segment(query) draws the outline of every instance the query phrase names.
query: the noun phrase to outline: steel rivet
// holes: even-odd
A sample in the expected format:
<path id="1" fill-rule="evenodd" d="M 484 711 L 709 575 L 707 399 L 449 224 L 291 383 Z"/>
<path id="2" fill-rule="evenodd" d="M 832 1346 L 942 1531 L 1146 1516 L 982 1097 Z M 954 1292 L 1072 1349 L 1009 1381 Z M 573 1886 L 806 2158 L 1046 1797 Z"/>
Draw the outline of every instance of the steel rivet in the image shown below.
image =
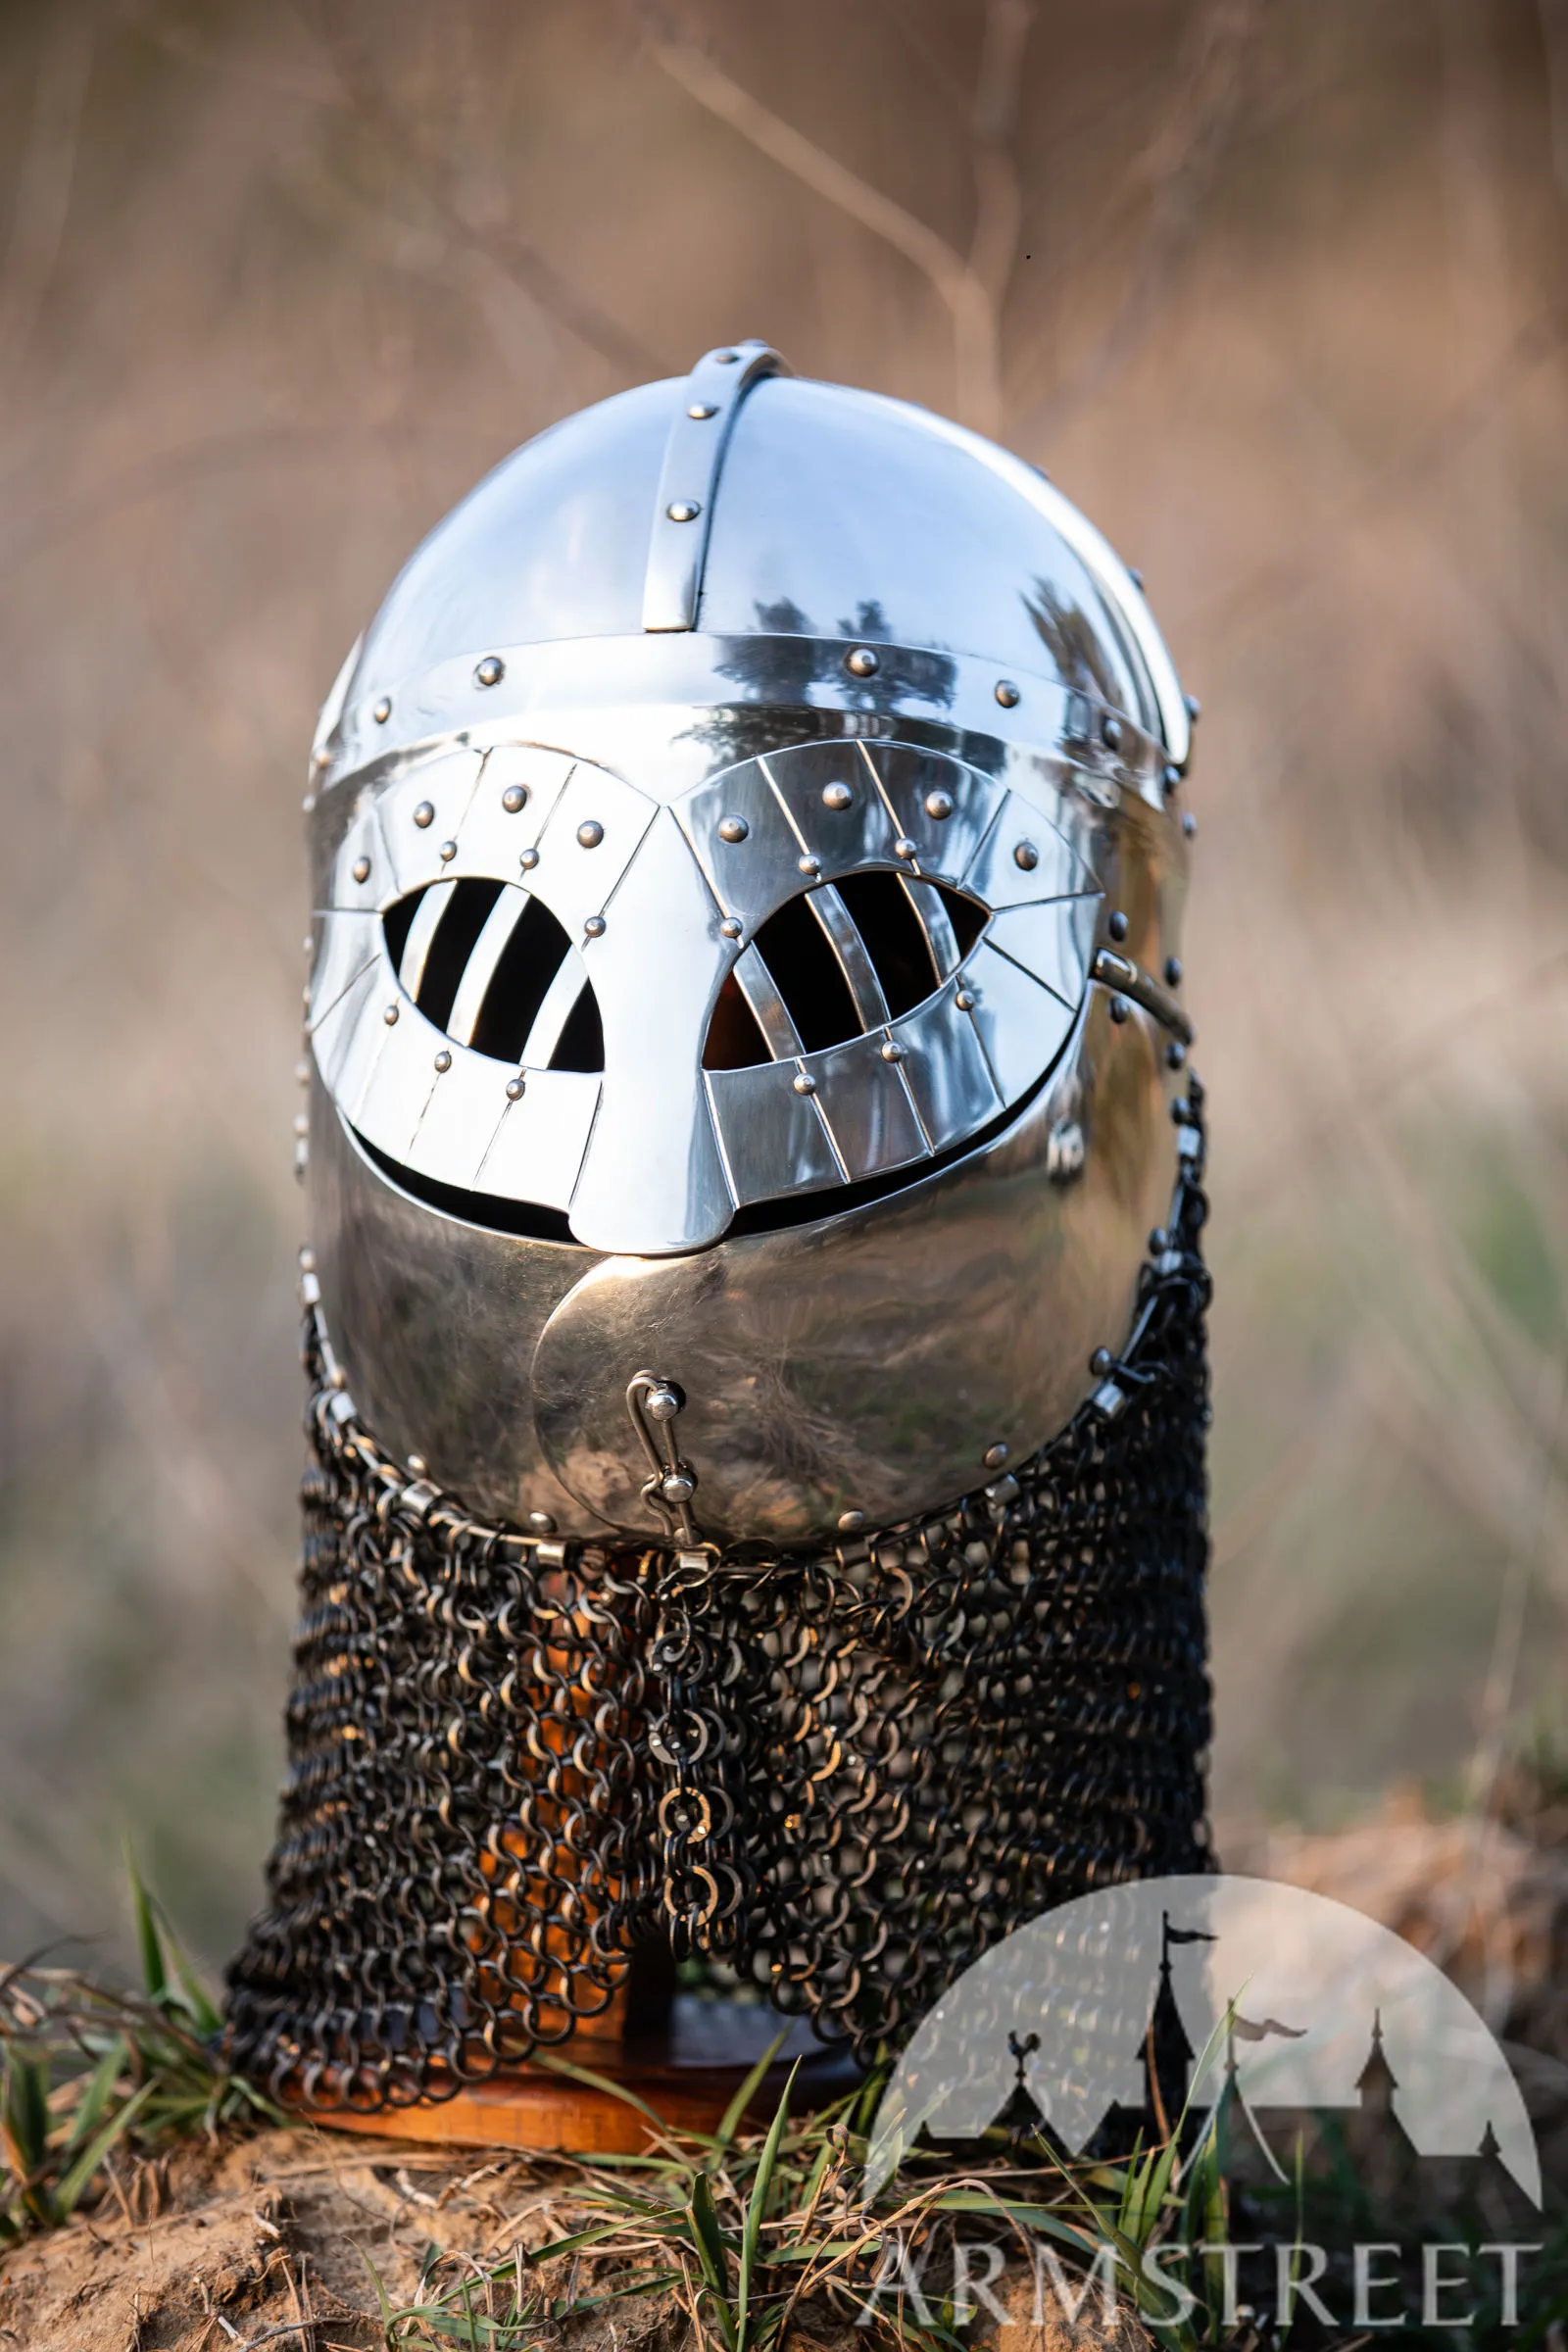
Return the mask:
<path id="1" fill-rule="evenodd" d="M 452 1066 L 452 1056 L 450 1051 L 443 1049 L 434 1055 L 434 1067 L 438 1073 L 445 1073 Z"/>
<path id="2" fill-rule="evenodd" d="M 1035 870 L 1039 863 L 1039 852 L 1035 845 L 1026 839 L 1016 843 L 1013 853 L 1013 859 L 1018 868 L 1026 872 Z"/>
<path id="3" fill-rule="evenodd" d="M 399 1005 L 394 1003 L 387 1005 L 383 1014 L 384 1023 L 389 1027 L 397 1024 L 399 1016 Z"/>
<path id="4" fill-rule="evenodd" d="M 298 1252 L 297 1261 L 302 1272 L 311 1273 L 316 1271 L 317 1263 L 315 1250 L 308 1246 L 301 1248 Z"/>
<path id="5" fill-rule="evenodd" d="M 1090 1358 L 1089 1367 L 1091 1373 L 1098 1377 L 1102 1377 L 1113 1368 L 1114 1359 L 1107 1348 L 1101 1347 L 1096 1349 Z"/>
<path id="6" fill-rule="evenodd" d="M 1125 940 L 1129 927 L 1128 918 L 1124 911 L 1117 909 L 1110 913 L 1107 924 L 1107 930 L 1111 939 L 1118 942 Z"/>
<path id="7" fill-rule="evenodd" d="M 952 815 L 955 806 L 954 797 L 944 789 L 934 789 L 926 795 L 924 803 L 925 813 L 935 821 L 944 821 Z"/>
<path id="8" fill-rule="evenodd" d="M 967 989 L 959 988 L 956 993 L 955 1003 L 957 1008 L 964 1011 L 972 1010 L 977 1001 L 975 995 Z"/>
<path id="9" fill-rule="evenodd" d="M 983 1467 L 992 1470 L 999 1469 L 1004 1465 L 1009 1456 L 1010 1448 L 1006 1443 L 998 1442 L 987 1448 L 983 1456 Z"/>
<path id="10" fill-rule="evenodd" d="M 294 1075 L 296 1083 L 301 1086 L 306 1086 L 310 1083 L 311 1073 L 311 1063 L 306 1057 L 297 1060 L 294 1066 Z"/>
<path id="11" fill-rule="evenodd" d="M 315 946 L 314 935 L 306 934 L 302 942 L 302 953 L 308 958 L 314 954 Z"/>
<path id="12" fill-rule="evenodd" d="M 998 704 L 1004 708 L 1010 709 L 1016 707 L 1021 698 L 1020 690 L 1014 682 L 1006 679 L 999 680 L 995 688 L 995 698 Z"/>
<path id="13" fill-rule="evenodd" d="M 1189 839 L 1195 838 L 1198 831 L 1198 821 L 1193 811 L 1189 810 L 1183 813 L 1182 822 L 1182 830 L 1185 837 Z"/>
<path id="14" fill-rule="evenodd" d="M 1171 989 L 1179 988 L 1183 975 L 1183 967 L 1179 958 L 1173 956 L 1167 957 L 1164 966 L 1164 980 Z"/>
<path id="15" fill-rule="evenodd" d="M 590 819 L 585 821 L 578 826 L 576 836 L 579 845 L 586 849 L 592 849 L 600 845 L 604 838 L 604 827 L 599 821 Z"/>
<path id="16" fill-rule="evenodd" d="M 660 1492 L 664 1500 L 674 1503 L 689 1501 L 695 1491 L 695 1482 L 689 1472 L 674 1471 L 665 1474 L 661 1481 Z"/>
<path id="17" fill-rule="evenodd" d="M 407 1466 L 416 1478 L 424 1478 L 428 1472 L 428 1462 L 419 1453 L 411 1453 L 407 1458 Z"/>
<path id="18" fill-rule="evenodd" d="M 413 811 L 413 820 L 416 826 L 425 830 L 433 821 L 435 812 L 433 805 L 427 801 L 421 801 Z"/>
<path id="19" fill-rule="evenodd" d="M 313 752 L 313 765 L 318 770 L 323 770 L 331 765 L 333 755 L 329 747 L 324 745 Z"/>
<path id="20" fill-rule="evenodd" d="M 317 796 L 313 793 L 307 793 L 303 798 L 301 803 L 302 812 L 308 816 L 314 813 L 317 804 Z"/>
<path id="21" fill-rule="evenodd" d="M 841 781 L 828 783 L 821 795 L 823 805 L 831 810 L 840 811 L 848 809 L 853 804 L 853 792 L 847 784 Z"/>
<path id="22" fill-rule="evenodd" d="M 541 1536 L 550 1536 L 555 1534 L 557 1526 L 556 1519 L 549 1513 L 536 1510 L 528 1513 L 528 1525 L 531 1532 Z"/>
<path id="23" fill-rule="evenodd" d="M 340 1393 L 346 1391 L 347 1385 L 347 1375 L 341 1366 L 334 1366 L 329 1376 L 329 1384 L 333 1390 Z"/>
<path id="24" fill-rule="evenodd" d="M 906 837 L 899 837 L 894 844 L 894 855 L 902 860 L 907 861 L 915 858 L 918 854 L 918 845 L 912 840 Z"/>
<path id="25" fill-rule="evenodd" d="M 519 863 L 523 871 L 532 871 L 537 865 L 539 861 L 539 851 L 535 848 L 531 847 L 520 853 Z"/>
<path id="26" fill-rule="evenodd" d="M 1201 705 L 1200 700 L 1196 695 L 1188 694 L 1183 697 L 1191 724 L 1195 724 L 1200 720 L 1201 713 Z"/>
<path id="27" fill-rule="evenodd" d="M 727 815 L 721 819 L 717 828 L 720 839 L 728 844 L 738 844 L 748 839 L 750 828 L 746 819 L 736 815 Z"/>
<path id="28" fill-rule="evenodd" d="M 525 807 L 528 797 L 526 788 L 520 785 L 514 784 L 506 789 L 502 796 L 502 807 L 507 813 L 517 813 Z"/>
<path id="29" fill-rule="evenodd" d="M 353 878 L 357 883 L 363 883 L 368 879 L 371 869 L 371 862 L 368 857 L 362 856 L 355 860 L 352 870 Z"/>
<path id="30" fill-rule="evenodd" d="M 587 918 L 584 924 L 585 935 L 591 939 L 596 939 L 604 935 L 606 928 L 606 920 L 602 915 L 596 914 Z"/>
<path id="31" fill-rule="evenodd" d="M 508 1099 L 514 1102 L 520 1100 L 523 1096 L 525 1091 L 524 1081 L 519 1077 L 514 1077 L 508 1083 L 505 1091 Z"/>
<path id="32" fill-rule="evenodd" d="M 500 683 L 505 674 L 505 663 L 499 656 L 488 656 L 479 662 L 474 672 L 476 684 L 482 688 L 490 688 Z"/>
<path id="33" fill-rule="evenodd" d="M 440 845 L 439 856 L 442 862 L 449 862 L 456 857 L 458 846 L 454 839 L 449 839 Z"/>
<path id="34" fill-rule="evenodd" d="M 1125 1023 L 1129 1016 L 1131 1008 L 1128 999 L 1120 995 L 1113 995 L 1110 1000 L 1108 1008 L 1111 1021 L 1118 1025 Z"/>
<path id="35" fill-rule="evenodd" d="M 734 350 L 724 350 L 713 353 L 712 357 L 716 364 L 729 365 L 737 363 L 739 358 L 739 353 Z"/>
<path id="36" fill-rule="evenodd" d="M 816 1081 L 806 1072 L 798 1072 L 793 1081 L 794 1090 L 798 1095 L 807 1096 L 813 1095 L 816 1090 Z"/>
<path id="37" fill-rule="evenodd" d="M 687 500 L 677 500 L 669 505 L 666 510 L 668 518 L 678 523 L 685 523 L 696 519 L 702 511 L 699 502 Z"/>
<path id="38" fill-rule="evenodd" d="M 1123 730 L 1120 720 L 1113 715 L 1107 713 L 1102 717 L 1101 729 L 1102 737 L 1106 747 L 1112 750 L 1119 748 L 1123 737 Z"/>
<path id="39" fill-rule="evenodd" d="M 850 1508 L 841 1513 L 837 1522 L 838 1532 L 848 1534 L 857 1532 L 865 1526 L 865 1513 L 858 1508 Z"/>
<path id="40" fill-rule="evenodd" d="M 901 1062 L 905 1057 L 905 1049 L 894 1040 L 889 1039 L 883 1043 L 880 1049 L 881 1056 L 885 1062 L 894 1063 Z"/>
<path id="41" fill-rule="evenodd" d="M 391 697 L 382 695 L 373 706 L 372 715 L 376 723 L 383 724 L 389 719 L 392 710 Z"/>
<path id="42" fill-rule="evenodd" d="M 709 420 L 717 414 L 716 404 L 698 401 L 688 405 L 687 416 L 695 420 Z"/>
<path id="43" fill-rule="evenodd" d="M 1170 762 L 1163 766 L 1162 777 L 1163 787 L 1167 797 L 1174 794 L 1180 786 L 1182 779 L 1182 770 Z"/>
<path id="44" fill-rule="evenodd" d="M 1187 1048 L 1179 1041 L 1172 1041 L 1166 1048 L 1165 1057 L 1167 1066 L 1173 1070 L 1179 1070 L 1184 1066 L 1187 1058 Z"/>
<path id="45" fill-rule="evenodd" d="M 295 1116 L 293 1122 L 293 1131 L 296 1137 L 308 1137 L 310 1128 L 310 1121 L 308 1115 L 303 1112 Z"/>
<path id="46" fill-rule="evenodd" d="M 868 647 L 861 646 L 852 650 L 846 657 L 846 666 L 852 674 L 858 677 L 868 677 L 876 674 L 879 667 L 879 659 L 875 651 Z"/>
<path id="47" fill-rule="evenodd" d="M 806 854 L 798 861 L 798 868 L 803 874 L 813 878 L 821 872 L 820 860 L 814 854 Z"/>
<path id="48" fill-rule="evenodd" d="M 721 921 L 720 928 L 721 936 L 728 940 L 738 940 L 742 935 L 743 926 L 737 918 L 726 918 Z"/>
<path id="49" fill-rule="evenodd" d="M 661 1423 L 669 1422 L 678 1416 L 684 1405 L 684 1396 L 669 1383 L 661 1383 L 647 1390 L 644 1400 L 646 1409 L 650 1417 Z"/>

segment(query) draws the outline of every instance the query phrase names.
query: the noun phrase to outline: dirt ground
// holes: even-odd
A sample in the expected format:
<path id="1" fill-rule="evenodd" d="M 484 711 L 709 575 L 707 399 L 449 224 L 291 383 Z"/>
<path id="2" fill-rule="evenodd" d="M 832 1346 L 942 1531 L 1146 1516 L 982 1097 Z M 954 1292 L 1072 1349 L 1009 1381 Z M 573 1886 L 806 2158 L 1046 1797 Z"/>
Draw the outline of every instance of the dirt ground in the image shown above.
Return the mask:
<path id="1" fill-rule="evenodd" d="M 215 2146 L 189 2142 L 156 2163 L 120 2163 L 110 2193 L 88 2218 L 23 2245 L 0 2272 L 0 2341 L 30 2352 L 210 2352 L 291 2328 L 305 2352 L 380 2345 L 382 2330 L 372 2265 L 393 2307 L 417 2299 L 420 2271 L 430 2248 L 491 2261 L 516 2243 L 538 2245 L 569 2226 L 570 2184 L 545 2181 L 524 2163 L 410 2147 L 389 2153 L 388 2143 L 308 2129 L 269 2131 Z M 628 2352 L 648 2331 L 644 2307 L 632 2302 L 617 2328 L 618 2352 Z"/>
<path id="2" fill-rule="evenodd" d="M 22 2352 L 219 2352 L 274 2341 L 288 2352 L 361 2352 L 385 2342 L 376 2279 L 393 2309 L 416 2299 L 432 2248 L 451 2258 L 436 2284 L 455 2285 L 464 2262 L 495 2264 L 516 2247 L 535 2248 L 576 2227 L 586 2171 L 574 2165 L 399 2145 L 308 2128 L 181 2145 L 156 2161 L 120 2159 L 112 2183 L 90 2214 L 18 2248 L 0 2269 L 0 2344 Z M 1428 1817 L 1414 1796 L 1399 1797 L 1362 1827 L 1334 1838 L 1277 1833 L 1229 1843 L 1225 1862 L 1333 1893 L 1381 1919 L 1441 1960 L 1500 2033 L 1535 2124 L 1545 2173 L 1557 2195 L 1568 2195 L 1568 1811 L 1523 1805 L 1479 1828 Z M 564 2352 L 671 2352 L 690 2337 L 686 2313 L 668 2297 L 611 2304 L 561 2330 Z M 1098 2341 L 1094 2328 L 1053 2324 L 1046 2333 L 1022 2324 L 1002 2329 L 998 2352 L 1068 2352 L 1075 2337 Z M 808 2330 L 792 2333 L 790 2352 L 838 2352 Z"/>

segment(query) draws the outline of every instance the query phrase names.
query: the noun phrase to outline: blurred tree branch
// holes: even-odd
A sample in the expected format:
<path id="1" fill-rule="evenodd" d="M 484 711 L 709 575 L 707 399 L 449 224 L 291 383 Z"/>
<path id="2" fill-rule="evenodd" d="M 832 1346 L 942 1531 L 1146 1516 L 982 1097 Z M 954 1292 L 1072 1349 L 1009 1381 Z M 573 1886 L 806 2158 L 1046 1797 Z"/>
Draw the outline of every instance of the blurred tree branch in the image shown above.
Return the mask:
<path id="1" fill-rule="evenodd" d="M 1175 69 L 1175 95 L 1165 121 L 1128 174 L 1129 188 L 1145 187 L 1152 207 L 1129 280 L 1111 318 L 1067 382 L 1027 412 L 1017 430 L 1045 433 L 1057 430 L 1122 368 L 1151 331 L 1176 289 L 1175 256 L 1196 225 L 1203 200 L 1216 174 L 1245 93 L 1247 54 L 1262 14 L 1262 0 L 1216 0 L 1191 20 Z M 1027 399 L 1029 384 L 1059 332 L 1056 320 L 1047 318 L 1020 354 L 1008 376 L 1013 403 Z"/>
<path id="2" fill-rule="evenodd" d="M 675 32 L 662 10 L 651 4 L 634 7 L 658 64 L 688 95 L 804 185 L 892 246 L 918 270 L 949 313 L 954 336 L 956 414 L 962 421 L 993 435 L 1002 429 L 1001 330 L 1003 306 L 1016 257 L 1022 204 L 1012 144 L 1024 52 L 1034 13 L 1033 0 L 987 0 L 976 87 L 969 122 L 976 202 L 972 234 L 966 254 L 734 81 L 695 40 Z"/>
<path id="3" fill-rule="evenodd" d="M 496 442 L 480 429 L 398 420 L 352 420 L 337 424 L 295 423 L 247 426 L 194 438 L 124 466 L 95 482 L 48 500 L 0 528 L 0 578 L 40 549 L 79 528 L 95 526 L 136 504 L 276 462 L 307 463 L 335 455 L 346 459 L 370 441 L 385 448 L 448 448 L 468 466 L 477 455 L 494 459 Z M 0 500 L 12 485 L 0 481 Z"/>
<path id="4" fill-rule="evenodd" d="M 349 30 L 335 13 L 334 0 L 300 0 L 303 16 L 327 56 L 350 104 L 416 188 L 455 241 L 484 256 L 525 291 L 544 312 L 611 364 L 620 376 L 635 380 L 669 372 L 668 364 L 614 318 L 589 298 L 504 220 L 480 221 L 470 217 L 450 191 L 444 160 L 427 138 L 424 126 L 401 113 L 374 70 L 368 37 L 358 28 L 369 21 L 359 11 L 355 29 Z"/>
<path id="5" fill-rule="evenodd" d="M 1549 139 L 1553 172 L 1561 194 L 1568 199 L 1568 0 L 1538 0 L 1538 10 L 1547 83 Z"/>
<path id="6" fill-rule="evenodd" d="M 1554 308 L 1525 321 L 1482 376 L 1446 409 L 1424 433 L 1409 440 L 1395 459 L 1341 506 L 1306 543 L 1261 566 L 1198 611 L 1195 626 L 1215 641 L 1224 642 L 1235 628 L 1257 621 L 1274 602 L 1335 573 L 1326 554 L 1332 543 L 1376 518 L 1391 502 L 1410 495 L 1487 427 L 1521 381 L 1568 343 L 1568 309 Z"/>
<path id="7" fill-rule="evenodd" d="M 64 236 L 93 59 L 94 25 L 84 11 L 62 8 L 46 16 L 31 107 L 18 170 L 9 233 L 0 265 L 0 381 L 9 374 L 23 355 L 51 280 Z"/>

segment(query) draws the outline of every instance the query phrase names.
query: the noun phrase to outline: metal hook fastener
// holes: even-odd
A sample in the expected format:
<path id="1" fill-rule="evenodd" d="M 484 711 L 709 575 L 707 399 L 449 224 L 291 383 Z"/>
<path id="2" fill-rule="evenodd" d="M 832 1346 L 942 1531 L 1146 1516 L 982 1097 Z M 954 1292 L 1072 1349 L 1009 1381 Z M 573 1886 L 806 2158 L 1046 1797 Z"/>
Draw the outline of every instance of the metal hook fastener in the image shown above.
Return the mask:
<path id="1" fill-rule="evenodd" d="M 700 1540 L 690 1506 L 698 1482 L 696 1473 L 676 1450 L 672 1424 L 687 1402 L 679 1385 L 645 1370 L 637 1373 L 626 1387 L 627 1410 L 652 1470 L 642 1489 L 643 1499 L 661 1516 L 672 1538 L 684 1545 L 696 1545 Z"/>

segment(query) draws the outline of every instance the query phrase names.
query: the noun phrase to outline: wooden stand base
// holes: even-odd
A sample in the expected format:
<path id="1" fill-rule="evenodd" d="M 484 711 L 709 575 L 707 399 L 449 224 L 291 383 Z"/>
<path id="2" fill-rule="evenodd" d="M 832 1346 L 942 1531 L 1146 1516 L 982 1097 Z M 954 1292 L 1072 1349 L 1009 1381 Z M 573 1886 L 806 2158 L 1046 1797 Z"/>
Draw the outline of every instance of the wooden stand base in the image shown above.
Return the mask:
<path id="1" fill-rule="evenodd" d="M 538 2063 L 528 2063 L 449 2097 L 371 2114 L 322 2112 L 314 2119 L 326 2127 L 397 2140 L 542 2153 L 620 2154 L 640 2152 L 651 2144 L 656 2127 L 644 2107 L 674 2132 L 710 2132 L 716 2128 L 733 2096 L 783 2023 L 770 2008 L 681 1997 L 675 2000 L 667 2028 L 631 2043 L 579 2034 L 561 2049 L 561 2059 L 614 2083 L 615 2091 L 601 2088 Z M 854 2088 L 859 2075 L 848 2054 L 824 2048 L 802 2020 L 795 2024 L 751 2105 L 753 2123 L 771 2119 L 793 2063 L 802 2060 L 791 2101 L 797 2111 L 824 2104 Z"/>

